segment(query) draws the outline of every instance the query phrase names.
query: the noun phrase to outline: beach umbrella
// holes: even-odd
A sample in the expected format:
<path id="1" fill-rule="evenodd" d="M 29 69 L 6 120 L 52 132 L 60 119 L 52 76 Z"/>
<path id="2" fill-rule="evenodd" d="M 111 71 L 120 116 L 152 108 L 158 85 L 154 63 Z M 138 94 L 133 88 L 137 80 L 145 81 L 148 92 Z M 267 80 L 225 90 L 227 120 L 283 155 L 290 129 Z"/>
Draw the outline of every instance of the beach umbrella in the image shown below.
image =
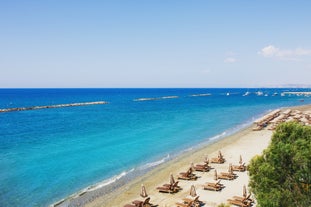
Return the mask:
<path id="1" fill-rule="evenodd" d="M 240 154 L 239 164 L 241 165 L 243 161 L 242 160 L 242 156 Z"/>
<path id="2" fill-rule="evenodd" d="M 195 185 L 191 185 L 190 194 L 190 196 L 195 197 L 197 196 L 195 187 L 193 186 Z"/>
<path id="3" fill-rule="evenodd" d="M 246 187 L 247 186 L 243 185 L 243 197 L 245 198 L 247 196 L 247 192 Z"/>
<path id="4" fill-rule="evenodd" d="M 208 165 L 209 163 L 209 159 L 207 155 L 206 154 L 204 162 Z"/>
<path id="5" fill-rule="evenodd" d="M 194 165 L 193 161 L 192 163 L 191 161 L 191 166 L 190 167 L 193 172 L 195 170 Z"/>
<path id="6" fill-rule="evenodd" d="M 145 186 L 142 184 L 141 187 L 141 191 L 140 195 L 144 198 L 148 196 L 146 190 Z"/>
<path id="7" fill-rule="evenodd" d="M 223 156 L 220 150 L 219 150 L 218 154 L 218 158 L 222 158 Z"/>
<path id="8" fill-rule="evenodd" d="M 228 171 L 229 173 L 233 173 L 233 168 L 231 162 L 229 165 Z"/>
<path id="9" fill-rule="evenodd" d="M 172 186 L 175 182 L 175 180 L 172 173 L 170 173 L 170 183 Z"/>
<path id="10" fill-rule="evenodd" d="M 217 174 L 217 170 L 215 169 L 214 174 L 214 178 L 217 182 L 218 177 Z"/>
<path id="11" fill-rule="evenodd" d="M 190 167 L 187 172 L 190 176 L 191 175 L 193 171 L 193 166 L 190 166 Z"/>

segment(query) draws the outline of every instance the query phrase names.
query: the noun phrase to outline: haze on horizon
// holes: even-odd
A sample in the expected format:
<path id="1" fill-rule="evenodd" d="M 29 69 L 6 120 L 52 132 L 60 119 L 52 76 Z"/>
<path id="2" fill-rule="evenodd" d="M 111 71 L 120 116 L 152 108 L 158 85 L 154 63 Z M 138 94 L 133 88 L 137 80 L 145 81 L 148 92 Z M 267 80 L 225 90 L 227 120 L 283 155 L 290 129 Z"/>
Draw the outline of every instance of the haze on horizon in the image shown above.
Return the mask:
<path id="1" fill-rule="evenodd" d="M 311 15 L 311 1 L 303 0 L 291 1 L 287 0 L 281 1 L 223 1 L 199 0 L 195 1 L 177 0 L 168 1 L 118 0 L 94 1 L 29 1 L 14 0 L 0 2 L 0 88 L 23 88 L 110 87 L 275 87 L 291 84 L 310 85 L 311 69 L 311 29 L 310 25 Z"/>

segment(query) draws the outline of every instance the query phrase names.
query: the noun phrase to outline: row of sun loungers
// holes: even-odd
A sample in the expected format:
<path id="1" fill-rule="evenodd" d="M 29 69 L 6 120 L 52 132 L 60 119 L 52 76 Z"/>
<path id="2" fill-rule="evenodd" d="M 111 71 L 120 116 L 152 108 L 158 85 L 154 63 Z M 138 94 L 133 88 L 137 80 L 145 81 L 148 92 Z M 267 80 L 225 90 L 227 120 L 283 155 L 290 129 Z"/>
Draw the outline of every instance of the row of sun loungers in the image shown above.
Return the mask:
<path id="1" fill-rule="evenodd" d="M 304 125 L 311 125 L 311 112 L 307 111 L 303 112 L 298 110 L 294 110 L 288 109 L 284 111 L 282 111 L 278 109 L 272 112 L 260 119 L 255 121 L 256 126 L 252 129 L 255 130 L 260 130 L 269 125 L 268 129 L 270 130 L 274 130 L 278 125 L 279 124 L 283 122 L 294 121 L 298 122 Z"/>
<path id="2" fill-rule="evenodd" d="M 282 110 L 278 109 L 276 110 L 275 110 L 271 112 L 263 117 L 259 119 L 254 122 L 257 126 L 252 129 L 255 131 L 260 130 L 267 126 L 269 122 L 270 121 L 277 117 L 277 115 L 278 117 L 281 111 Z"/>

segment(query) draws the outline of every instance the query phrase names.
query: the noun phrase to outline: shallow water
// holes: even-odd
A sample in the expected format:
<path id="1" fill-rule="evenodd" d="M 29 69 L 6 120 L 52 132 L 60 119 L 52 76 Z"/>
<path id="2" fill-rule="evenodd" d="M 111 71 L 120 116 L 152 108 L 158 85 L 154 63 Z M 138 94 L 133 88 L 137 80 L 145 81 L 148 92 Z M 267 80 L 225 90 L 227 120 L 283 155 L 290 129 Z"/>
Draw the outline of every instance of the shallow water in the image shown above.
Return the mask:
<path id="1" fill-rule="evenodd" d="M 145 170 L 161 163 L 192 147 L 216 137 L 227 134 L 244 127 L 262 114 L 279 107 L 292 106 L 311 103 L 311 97 L 291 96 L 280 96 L 281 92 L 290 90 L 297 91 L 293 89 L 0 89 L 0 109 L 7 108 L 37 106 L 98 101 L 106 101 L 110 104 L 13 112 L 0 114 L 0 206 L 46 206 L 80 190 L 104 180 L 111 182 L 117 179 L 111 179 L 123 172 Z M 212 94 L 207 96 L 190 96 L 198 94 Z M 262 90 L 262 97 L 254 93 Z M 243 96 L 248 91 L 249 95 Z"/>

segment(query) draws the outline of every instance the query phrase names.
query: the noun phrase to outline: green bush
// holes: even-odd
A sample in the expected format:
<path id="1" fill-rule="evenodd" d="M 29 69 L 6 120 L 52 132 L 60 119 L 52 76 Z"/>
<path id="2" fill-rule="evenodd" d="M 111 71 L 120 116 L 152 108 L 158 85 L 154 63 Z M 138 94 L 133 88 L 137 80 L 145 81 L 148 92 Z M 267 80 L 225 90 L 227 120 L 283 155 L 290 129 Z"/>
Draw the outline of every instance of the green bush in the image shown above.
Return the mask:
<path id="1" fill-rule="evenodd" d="M 251 161 L 249 166 L 250 180 L 250 186 L 255 195 L 259 206 L 266 207 L 282 207 L 291 206 L 304 207 L 311 206 L 311 127 L 301 125 L 293 122 L 285 123 L 278 126 L 274 134 L 273 134 L 271 142 L 268 148 L 264 150 L 263 155 L 254 157 Z"/>

